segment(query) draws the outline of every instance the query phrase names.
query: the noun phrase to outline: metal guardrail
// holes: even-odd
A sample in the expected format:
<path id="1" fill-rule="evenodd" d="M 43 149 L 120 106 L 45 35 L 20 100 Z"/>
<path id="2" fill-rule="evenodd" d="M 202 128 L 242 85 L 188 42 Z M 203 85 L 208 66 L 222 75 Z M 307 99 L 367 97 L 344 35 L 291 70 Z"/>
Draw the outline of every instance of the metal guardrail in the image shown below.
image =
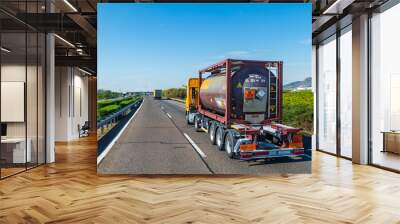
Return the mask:
<path id="1" fill-rule="evenodd" d="M 97 124 L 97 128 L 100 129 L 104 128 L 104 127 L 109 125 L 113 125 L 109 131 L 103 135 L 102 136 L 98 141 L 98 146 L 97 155 L 100 155 L 107 147 L 118 134 L 120 131 L 140 106 L 143 101 L 143 99 L 141 99 L 136 102 L 123 108 L 116 112 L 108 116 L 104 119 L 98 122 Z"/>
<path id="2" fill-rule="evenodd" d="M 98 129 L 105 125 L 110 123 L 117 118 L 127 112 L 141 103 L 142 99 L 140 99 L 134 103 L 126 106 L 115 112 L 109 115 L 108 115 L 103 119 L 97 122 L 97 127 Z"/>

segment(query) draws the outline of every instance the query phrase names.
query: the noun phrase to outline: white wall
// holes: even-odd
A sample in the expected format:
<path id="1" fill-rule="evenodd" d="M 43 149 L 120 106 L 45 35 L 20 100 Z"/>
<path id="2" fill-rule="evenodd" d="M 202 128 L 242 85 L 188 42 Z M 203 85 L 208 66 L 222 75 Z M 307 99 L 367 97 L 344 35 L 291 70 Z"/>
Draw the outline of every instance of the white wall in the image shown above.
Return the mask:
<path id="1" fill-rule="evenodd" d="M 55 83 L 56 87 L 55 96 L 55 124 L 56 128 L 55 137 L 55 141 L 67 141 L 79 138 L 78 125 L 83 125 L 88 119 L 88 78 L 81 72 L 78 69 L 70 67 L 56 67 L 56 81 Z"/>
<path id="2" fill-rule="evenodd" d="M 23 65 L 13 64 L 9 64 L 7 65 L 2 65 L 1 68 L 1 81 L 18 81 L 25 82 L 25 73 L 26 75 L 25 68 L 26 70 L 25 64 Z M 25 122 L 8 122 L 7 125 L 7 137 L 25 137 Z M 3 110 L 7 110 L 7 108 L 0 108 Z"/>
<path id="3" fill-rule="evenodd" d="M 1 81 L 4 82 L 13 81 L 24 82 L 26 83 L 25 77 L 26 75 L 26 68 L 29 75 L 28 77 L 29 81 L 29 86 L 36 86 L 36 80 L 34 80 L 29 76 L 33 73 L 36 74 L 36 67 L 32 66 L 28 66 L 16 64 L 3 64 L 1 67 L 1 76 L 2 74 Z M 25 137 L 25 122 L 7 122 L 7 131 L 8 137 Z M 27 88 L 27 106 L 31 108 L 36 108 L 37 101 L 36 96 L 36 88 Z M 28 126 L 28 133 L 31 126 L 33 130 L 36 130 L 36 123 L 37 115 L 30 110 L 28 110 L 27 117 L 29 123 Z M 7 108 L 2 108 L 2 110 L 7 110 Z"/>
<path id="4" fill-rule="evenodd" d="M 55 70 L 55 141 L 64 141 L 68 140 L 68 133 L 70 132 L 69 127 L 68 121 L 69 113 L 69 92 L 70 80 L 69 69 L 66 67 L 56 67 Z"/>
<path id="5" fill-rule="evenodd" d="M 45 123 L 43 109 L 44 111 L 44 94 L 45 90 L 43 89 L 44 85 L 44 75 L 40 66 L 38 67 L 29 65 L 14 63 L 5 63 L 1 65 L 2 82 L 24 82 L 26 85 L 26 108 L 24 101 L 20 113 L 26 113 L 27 119 L 20 122 L 5 122 L 7 125 L 7 138 L 24 138 L 25 134 L 29 140 L 30 144 L 32 158 L 32 162 L 36 162 L 37 158 L 39 163 L 44 163 L 44 153 L 45 147 L 44 136 L 45 132 L 44 129 Z M 12 110 L 12 108 L 1 108 L 3 112 L 7 111 L 7 113 L 14 113 L 6 110 Z M 24 90 L 21 90 L 21 94 L 24 94 Z M 2 95 L 2 98 L 7 96 Z M 27 81 L 25 80 L 27 76 Z"/>

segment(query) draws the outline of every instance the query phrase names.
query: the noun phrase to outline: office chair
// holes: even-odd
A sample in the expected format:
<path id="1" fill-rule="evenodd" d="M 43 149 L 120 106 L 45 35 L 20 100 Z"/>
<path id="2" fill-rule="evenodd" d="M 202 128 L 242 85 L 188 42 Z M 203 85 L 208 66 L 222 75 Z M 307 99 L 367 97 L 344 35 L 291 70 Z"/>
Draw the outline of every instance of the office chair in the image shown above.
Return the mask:
<path id="1" fill-rule="evenodd" d="M 89 136 L 89 132 L 90 128 L 89 121 L 85 121 L 84 126 L 83 124 L 81 128 L 79 124 L 78 126 L 79 132 L 79 138 L 84 137 L 85 137 Z"/>

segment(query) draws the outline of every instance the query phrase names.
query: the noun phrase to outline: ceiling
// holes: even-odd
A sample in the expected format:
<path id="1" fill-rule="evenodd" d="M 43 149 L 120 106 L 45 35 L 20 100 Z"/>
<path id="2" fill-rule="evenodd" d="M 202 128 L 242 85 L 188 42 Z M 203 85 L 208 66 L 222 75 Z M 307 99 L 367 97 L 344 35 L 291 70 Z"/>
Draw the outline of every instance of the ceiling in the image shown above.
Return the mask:
<path id="1" fill-rule="evenodd" d="M 322 40 L 334 34 L 339 28 L 339 30 L 352 23 L 352 18 L 361 15 L 359 14 L 374 12 L 378 8 L 390 0 L 322 0 L 316 1 L 314 0 L 313 3 L 312 35 L 314 44 L 318 43 Z"/>
<path id="2" fill-rule="evenodd" d="M 45 0 L 27 0 L 22 1 L 14 0 L 1 0 L 0 5 L 0 21 L 2 33 L 2 44 L 13 51 L 7 55 L 7 58 L 18 58 L 18 55 L 25 55 L 25 31 L 28 31 L 28 41 L 32 38 L 29 32 L 36 33 L 50 32 L 56 34 L 55 41 L 55 52 L 56 56 L 55 60 L 56 66 L 77 66 L 93 74 L 97 74 L 97 15 L 96 8 L 97 0 L 48 0 L 47 5 Z M 29 44 L 27 46 L 28 57 L 36 51 L 36 46 Z"/>

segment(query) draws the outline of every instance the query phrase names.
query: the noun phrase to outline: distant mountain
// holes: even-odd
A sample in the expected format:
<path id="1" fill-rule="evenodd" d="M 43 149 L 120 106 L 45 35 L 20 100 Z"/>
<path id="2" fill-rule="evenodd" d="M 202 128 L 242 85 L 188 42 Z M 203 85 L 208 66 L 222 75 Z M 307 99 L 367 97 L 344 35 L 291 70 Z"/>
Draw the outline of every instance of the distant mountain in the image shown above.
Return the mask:
<path id="1" fill-rule="evenodd" d="M 284 90 L 295 90 L 306 89 L 310 89 L 312 86 L 312 79 L 310 76 L 302 81 L 297 81 L 289 83 L 283 86 Z"/>

